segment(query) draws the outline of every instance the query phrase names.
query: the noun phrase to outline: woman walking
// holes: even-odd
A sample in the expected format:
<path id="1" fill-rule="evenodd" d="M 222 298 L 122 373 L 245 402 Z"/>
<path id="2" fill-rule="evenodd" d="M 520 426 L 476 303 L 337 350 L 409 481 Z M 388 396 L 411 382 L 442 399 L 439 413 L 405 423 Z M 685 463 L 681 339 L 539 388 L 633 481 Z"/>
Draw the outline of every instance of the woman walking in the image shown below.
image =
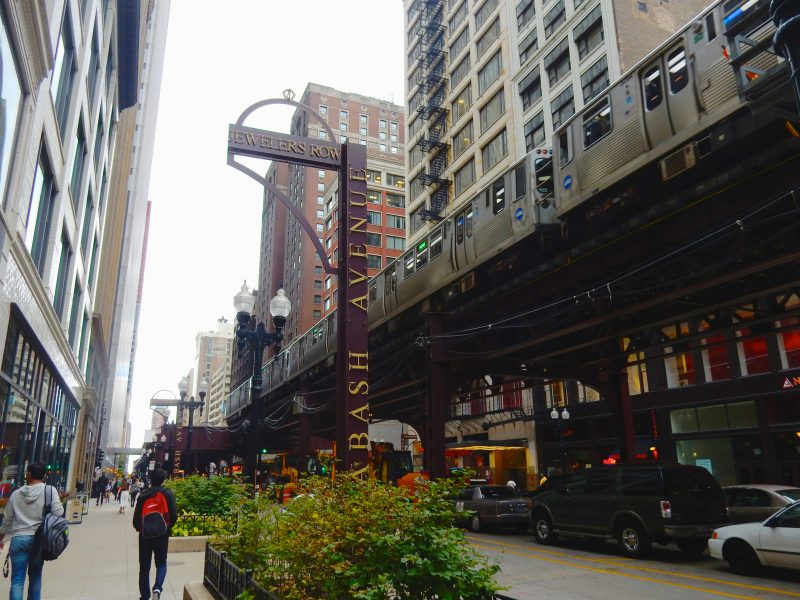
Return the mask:
<path id="1" fill-rule="evenodd" d="M 125 507 L 130 501 L 129 482 L 124 478 L 120 486 L 119 499 L 120 504 L 119 511 L 120 514 L 125 514 Z"/>

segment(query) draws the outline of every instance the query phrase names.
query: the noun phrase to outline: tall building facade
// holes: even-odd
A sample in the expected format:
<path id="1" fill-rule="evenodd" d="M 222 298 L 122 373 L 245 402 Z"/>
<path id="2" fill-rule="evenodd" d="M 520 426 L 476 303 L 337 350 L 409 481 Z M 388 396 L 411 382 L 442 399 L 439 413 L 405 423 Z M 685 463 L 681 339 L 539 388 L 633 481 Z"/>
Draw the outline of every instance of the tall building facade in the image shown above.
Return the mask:
<path id="1" fill-rule="evenodd" d="M 216 405 L 216 412 L 219 413 L 219 406 L 230 390 L 221 395 L 223 390 L 219 389 L 220 385 L 224 388 L 225 378 L 230 386 L 231 361 L 234 341 L 234 324 L 229 322 L 223 317 L 218 320 L 217 330 L 198 333 L 196 337 L 196 357 L 194 382 L 192 395 L 199 400 L 198 386 L 204 381 L 207 386 L 207 393 L 204 405 L 201 410 L 195 413 L 194 423 L 211 423 L 211 407 Z M 217 385 L 215 390 L 214 382 L 215 377 Z M 184 416 L 188 419 L 188 413 Z"/>
<path id="2" fill-rule="evenodd" d="M 316 84 L 309 82 L 300 100 L 322 116 L 336 133 L 337 141 L 366 145 L 370 195 L 370 214 L 368 252 L 370 256 L 370 274 L 374 274 L 404 249 L 405 239 L 404 115 L 402 107 L 389 102 Z M 285 330 L 287 342 L 308 330 L 335 306 L 335 277 L 323 273 L 322 264 L 305 232 L 284 207 L 267 192 L 265 196 L 259 280 L 261 287 L 256 297 L 255 311 L 258 319 L 269 325 L 268 303 L 280 287 L 284 288 L 293 305 Z M 337 173 L 296 165 L 273 164 L 268 171 L 268 179 L 277 187 L 284 190 L 290 201 L 302 209 L 305 216 L 315 229 L 332 263 L 338 263 L 335 214 Z M 296 111 L 292 120 L 291 131 L 293 135 L 327 139 L 328 135 L 324 128 L 301 111 Z"/>
<path id="3" fill-rule="evenodd" d="M 101 424 L 106 417 L 107 385 L 115 368 L 110 350 L 116 317 L 112 300 L 118 277 L 103 272 L 105 253 L 122 244 L 110 220 L 119 202 L 110 189 L 116 158 L 125 144 L 122 123 L 139 102 L 139 80 L 141 17 L 157 3 L 64 0 L 55 2 L 3 3 L 0 7 L 1 110 L 4 126 L 0 132 L 0 223 L 0 341 L 4 350 L 0 368 L 0 460 L 3 482 L 13 486 L 22 483 L 26 464 L 36 460 L 48 464 L 50 482 L 62 489 L 73 489 L 79 480 L 88 486 L 94 464 Z M 142 236 L 136 242 L 135 264 L 141 260 Z M 131 295 L 135 304 L 138 269 Z"/>
<path id="4" fill-rule="evenodd" d="M 428 233 L 429 225 L 459 209 L 487 184 L 532 149 L 548 144 L 556 128 L 705 6 L 708 0 L 665 1 L 659 0 L 405 0 L 408 199 L 408 228 L 410 245 Z"/>

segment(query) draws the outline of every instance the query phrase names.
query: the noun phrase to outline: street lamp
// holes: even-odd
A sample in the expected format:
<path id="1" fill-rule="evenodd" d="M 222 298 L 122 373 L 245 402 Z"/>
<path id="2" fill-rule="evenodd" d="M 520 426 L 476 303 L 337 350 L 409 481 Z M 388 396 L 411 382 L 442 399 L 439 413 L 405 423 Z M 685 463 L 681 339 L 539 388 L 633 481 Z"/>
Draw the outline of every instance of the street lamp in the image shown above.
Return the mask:
<path id="1" fill-rule="evenodd" d="M 275 329 L 275 333 L 268 332 L 263 322 L 258 322 L 255 329 L 250 328 L 251 315 L 255 304 L 255 297 L 250 293 L 245 281 L 234 299 L 234 306 L 237 312 L 236 316 L 237 322 L 236 330 L 238 354 L 241 358 L 247 343 L 252 351 L 250 430 L 248 434 L 248 451 L 246 457 L 246 476 L 251 475 L 255 485 L 256 456 L 258 449 L 258 438 L 261 420 L 259 399 L 262 382 L 262 366 L 264 349 L 269 346 L 274 346 L 276 356 L 280 353 L 284 327 L 291 308 L 291 303 L 283 289 L 279 289 L 276 295 L 270 300 L 269 309 Z"/>
<path id="2" fill-rule="evenodd" d="M 555 406 L 554 406 L 551 411 L 550 415 L 558 432 L 559 444 L 562 454 L 562 470 L 565 475 L 567 472 L 567 454 L 565 446 L 564 433 L 564 429 L 566 422 L 570 419 L 570 414 L 566 407 L 563 410 L 560 414 Z"/>
<path id="3" fill-rule="evenodd" d="M 189 411 L 189 415 L 187 436 L 186 459 L 184 470 L 187 474 L 192 474 L 192 457 L 193 417 L 195 409 L 199 409 L 202 415 L 202 409 L 205 403 L 205 399 L 208 389 L 208 384 L 204 378 L 198 386 L 198 393 L 200 397 L 199 401 L 195 400 L 194 396 L 191 396 L 189 401 L 185 400 L 188 390 L 188 377 L 183 377 L 178 386 L 180 398 L 178 405 L 179 410 L 181 414 L 186 407 Z"/>

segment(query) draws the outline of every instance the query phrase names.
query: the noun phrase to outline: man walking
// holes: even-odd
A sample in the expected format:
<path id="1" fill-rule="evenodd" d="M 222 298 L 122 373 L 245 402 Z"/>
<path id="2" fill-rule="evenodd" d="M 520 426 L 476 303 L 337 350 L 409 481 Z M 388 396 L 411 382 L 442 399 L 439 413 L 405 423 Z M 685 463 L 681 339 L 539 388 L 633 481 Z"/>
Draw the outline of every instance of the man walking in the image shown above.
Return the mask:
<path id="1" fill-rule="evenodd" d="M 56 489 L 44 483 L 45 467 L 37 463 L 33 463 L 28 466 L 26 473 L 26 485 L 13 492 L 6 506 L 3 521 L 0 527 L 0 551 L 4 546 L 4 537 L 8 532 L 12 537 L 9 553 L 12 570 L 10 593 L 10 600 L 22 600 L 26 574 L 29 580 L 28 600 L 40 600 L 41 594 L 43 558 L 40 550 L 34 542 L 35 534 L 47 511 L 57 516 L 64 515 L 64 509 Z"/>
<path id="2" fill-rule="evenodd" d="M 97 485 L 98 495 L 96 502 L 96 506 L 101 506 L 104 500 L 106 492 L 106 487 L 108 483 L 108 480 L 105 474 L 101 474 L 97 481 Z"/>
<path id="3" fill-rule="evenodd" d="M 166 471 L 156 468 L 151 477 L 151 487 L 139 493 L 137 499 L 133 517 L 133 526 L 139 533 L 139 578 L 140 600 L 150 600 L 151 592 L 149 576 L 151 563 L 154 555 L 156 568 L 156 576 L 152 591 L 152 600 L 160 600 L 167 569 L 167 554 L 170 529 L 177 519 L 177 509 L 173 492 L 161 486 L 166 478 Z"/>

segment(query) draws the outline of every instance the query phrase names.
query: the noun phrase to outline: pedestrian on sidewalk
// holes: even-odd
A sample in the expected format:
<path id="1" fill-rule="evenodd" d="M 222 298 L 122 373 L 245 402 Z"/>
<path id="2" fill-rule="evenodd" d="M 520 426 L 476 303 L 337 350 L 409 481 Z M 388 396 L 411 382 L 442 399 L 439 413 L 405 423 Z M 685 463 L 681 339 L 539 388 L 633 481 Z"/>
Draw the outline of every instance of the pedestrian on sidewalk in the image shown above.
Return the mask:
<path id="1" fill-rule="evenodd" d="M 101 474 L 97 481 L 97 491 L 98 493 L 96 502 L 96 506 L 101 506 L 105 498 L 107 483 L 108 485 L 108 480 L 105 474 Z"/>
<path id="2" fill-rule="evenodd" d="M 135 479 L 131 485 L 130 490 L 130 505 L 132 509 L 135 505 L 136 499 L 138 495 L 142 490 L 144 486 L 140 479 Z"/>
<path id="3" fill-rule="evenodd" d="M 43 560 L 40 549 L 34 540 L 36 532 L 43 519 L 46 510 L 57 516 L 64 515 L 64 509 L 56 489 L 44 483 L 45 467 L 37 462 L 28 465 L 26 473 L 26 485 L 13 492 L 6 506 L 3 521 L 0 527 L 0 551 L 4 546 L 4 536 L 9 533 L 12 537 L 9 552 L 12 571 L 9 600 L 22 600 L 26 574 L 29 580 L 28 600 L 41 600 L 41 593 Z M 46 506 L 48 495 L 50 500 L 50 505 Z M 48 486 L 50 490 L 45 493 Z"/>
<path id="4" fill-rule="evenodd" d="M 123 480 L 120 487 L 119 500 L 120 504 L 119 511 L 120 514 L 125 514 L 125 509 L 126 505 L 130 502 L 129 484 L 127 480 Z"/>
<path id="5" fill-rule="evenodd" d="M 170 530 L 177 518 L 177 508 L 173 492 L 161 486 L 168 475 L 163 469 L 156 469 L 151 476 L 151 487 L 138 495 L 133 517 L 133 526 L 139 533 L 139 580 L 140 600 L 150 600 L 151 592 L 149 575 L 151 563 L 154 555 L 156 568 L 156 576 L 152 591 L 152 600 L 160 600 L 167 571 L 167 555 Z"/>

